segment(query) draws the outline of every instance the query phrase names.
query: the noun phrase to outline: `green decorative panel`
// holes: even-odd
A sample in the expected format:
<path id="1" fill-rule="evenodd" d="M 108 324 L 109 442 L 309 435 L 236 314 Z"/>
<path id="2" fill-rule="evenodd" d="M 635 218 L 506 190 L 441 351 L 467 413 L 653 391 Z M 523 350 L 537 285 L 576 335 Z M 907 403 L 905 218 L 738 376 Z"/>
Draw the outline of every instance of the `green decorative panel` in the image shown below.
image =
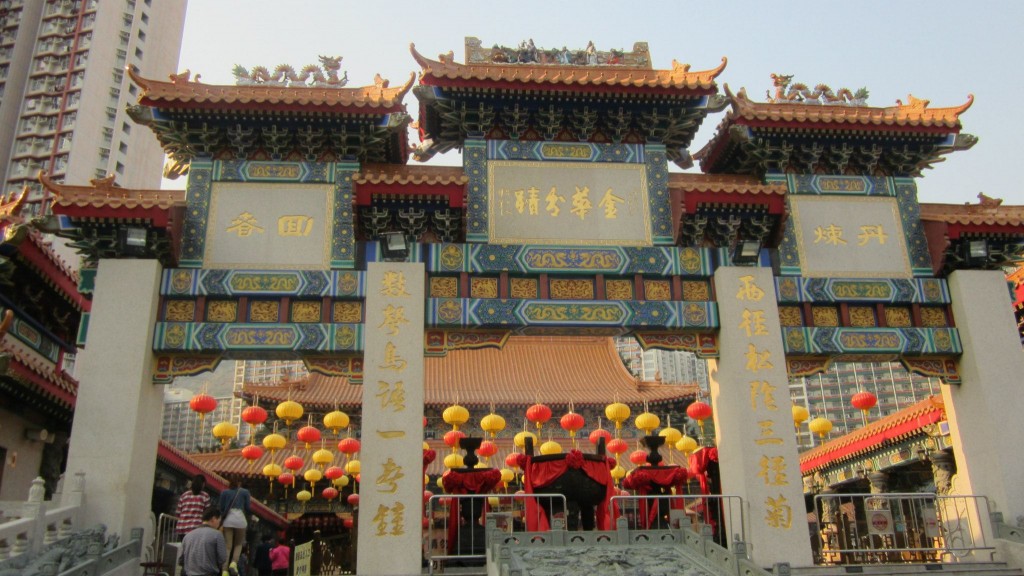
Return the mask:
<path id="1" fill-rule="evenodd" d="M 950 294 L 945 279 L 854 279 L 830 278 L 777 277 L 775 281 L 778 301 L 782 303 L 817 302 L 860 302 L 946 304 L 950 304 Z"/>
<path id="2" fill-rule="evenodd" d="M 464 142 L 463 157 L 464 171 L 468 178 L 466 210 L 467 214 L 466 229 L 466 239 L 470 242 L 488 242 L 489 235 L 488 209 L 487 152 L 486 142 L 482 140 L 472 140 L 468 139 Z"/>
<path id="3" fill-rule="evenodd" d="M 329 297 L 352 298 L 361 298 L 365 297 L 364 272 L 351 270 L 313 271 L 306 270 L 292 271 L 283 270 L 269 271 L 254 270 L 186 269 L 166 269 L 161 280 L 161 296 L 170 297 L 223 296 Z"/>
<path id="4" fill-rule="evenodd" d="M 687 329 L 702 330 L 717 329 L 719 325 L 717 304 L 712 302 L 648 301 L 570 301 L 511 299 L 427 299 L 427 326 L 434 328 L 496 327 L 514 330 L 541 327 L 572 327 L 585 328 L 618 327 L 630 329 Z"/>
<path id="5" fill-rule="evenodd" d="M 782 331 L 786 354 L 797 355 L 876 354 L 906 355 L 910 356 L 931 354 L 954 355 L 962 353 L 962 347 L 957 330 L 953 328 L 838 328 L 813 327 L 784 327 Z"/>
<path id="6" fill-rule="evenodd" d="M 319 324 L 191 323 L 157 322 L 154 336 L 154 353 L 180 353 L 184 352 L 245 354 L 265 352 L 273 353 L 286 352 L 301 354 L 340 352 L 361 352 L 363 348 L 363 324 Z"/>
<path id="7" fill-rule="evenodd" d="M 595 274 L 667 276 L 674 275 L 709 277 L 713 272 L 711 248 L 652 247 L 637 248 L 617 247 L 599 247 L 593 248 L 517 245 L 469 244 L 436 244 L 428 247 L 427 270 L 434 273 L 452 273 L 463 272 L 484 274 L 506 272 L 525 274 L 556 273 L 563 274 Z"/>

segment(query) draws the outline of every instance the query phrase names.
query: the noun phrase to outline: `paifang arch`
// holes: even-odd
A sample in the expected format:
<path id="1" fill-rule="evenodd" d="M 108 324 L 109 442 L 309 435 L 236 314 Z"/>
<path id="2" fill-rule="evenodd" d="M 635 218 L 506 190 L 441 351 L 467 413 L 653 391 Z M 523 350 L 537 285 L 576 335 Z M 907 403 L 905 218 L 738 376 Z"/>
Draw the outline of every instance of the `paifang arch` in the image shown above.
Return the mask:
<path id="1" fill-rule="evenodd" d="M 509 334 L 635 335 L 644 347 L 686 350 L 719 360 L 719 389 L 715 418 L 762 423 L 731 430 L 749 456 L 790 424 L 786 376 L 815 373 L 835 360 L 900 360 L 911 370 L 959 384 L 966 341 L 957 323 L 992 303 L 976 304 L 954 317 L 957 290 L 949 279 L 959 269 L 992 269 L 1020 255 L 1021 211 L 984 197 L 977 207 L 919 204 L 915 177 L 948 152 L 970 148 L 977 139 L 961 132 L 960 115 L 972 104 L 936 109 L 915 98 L 891 107 L 870 107 L 863 98 L 819 94 L 757 102 L 716 84 L 727 63 L 694 73 L 687 64 L 654 70 L 646 44 L 584 65 L 557 61 L 501 62 L 469 37 L 464 65 L 445 54 L 432 60 L 411 49 L 421 71 L 396 88 L 381 79 L 361 88 L 242 78 L 238 86 L 203 85 L 186 72 L 161 82 L 129 73 L 142 92 L 130 116 L 152 130 L 171 159 L 169 174 L 189 174 L 185 193 L 123 190 L 108 179 L 77 187 L 43 180 L 86 257 L 81 289 L 89 293 L 103 259 L 140 258 L 160 261 L 152 344 L 154 384 L 213 369 L 222 359 L 302 358 L 311 370 L 362 381 L 367 344 L 382 328 L 368 322 L 370 300 L 381 288 L 368 279 L 373 265 L 396 260 L 421 264 L 425 355 L 462 347 L 501 346 Z M 751 499 L 769 542 L 773 530 L 793 531 L 764 508 L 799 499 L 798 481 L 758 487 L 755 457 L 735 464 L 736 477 L 754 478 L 736 489 Z M 687 148 L 707 114 L 728 110 L 711 141 L 692 156 Z M 410 166 L 407 162 L 461 149 L 462 167 Z M 403 101 L 411 90 L 419 102 L 417 146 L 407 141 L 411 117 Z M 783 438 L 777 450 L 796 465 L 792 438 Z M 396 233 L 408 244 L 395 256 L 386 240 Z M 697 160 L 701 173 L 670 172 L 669 163 L 689 169 Z M 771 546 L 761 546 L 762 562 L 773 561 Z M 985 256 L 975 259 L 977 242 L 984 241 Z"/>

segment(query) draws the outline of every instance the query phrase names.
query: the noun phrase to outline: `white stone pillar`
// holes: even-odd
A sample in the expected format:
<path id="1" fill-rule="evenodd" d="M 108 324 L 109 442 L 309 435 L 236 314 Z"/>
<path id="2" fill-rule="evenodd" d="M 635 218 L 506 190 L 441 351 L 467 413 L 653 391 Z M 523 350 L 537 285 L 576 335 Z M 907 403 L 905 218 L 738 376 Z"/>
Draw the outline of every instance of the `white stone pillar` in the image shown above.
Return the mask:
<path id="1" fill-rule="evenodd" d="M 78 520 L 84 528 L 101 522 L 127 542 L 131 528 L 149 528 L 149 516 L 163 406 L 163 387 L 153 385 L 153 337 L 162 267 L 156 260 L 100 260 L 96 281 L 86 346 L 78 361 L 79 387 L 71 436 L 66 475 L 85 472 L 85 494 Z"/>
<path id="2" fill-rule="evenodd" d="M 1011 524 L 1024 513 L 1024 460 L 1018 451 L 1024 428 L 1021 423 L 1024 412 L 1024 394 L 1021 390 L 1021 381 L 1024 376 L 1024 359 L 1005 277 L 1000 271 L 955 271 L 948 279 L 954 317 L 964 351 L 959 363 L 961 385 L 942 385 L 942 394 L 949 423 L 957 471 L 950 494 L 973 494 L 987 496 L 994 510 L 1002 512 L 1005 520 Z"/>
<path id="3" fill-rule="evenodd" d="M 721 325 L 719 336 L 720 357 L 712 371 L 710 382 L 723 494 L 741 496 L 748 519 L 746 538 L 752 559 L 762 567 L 785 561 L 795 566 L 811 566 L 812 559 L 796 442 L 793 426 L 785 358 L 772 270 L 758 267 L 719 267 L 714 276 Z M 741 533 L 734 517 L 729 529 L 730 535 Z"/>
<path id="4" fill-rule="evenodd" d="M 357 573 L 384 576 L 417 575 L 421 573 L 422 547 L 423 443 L 425 278 L 424 266 L 420 263 L 370 263 L 367 270 L 363 400 L 362 404 L 361 467 L 360 500 L 358 518 Z"/>

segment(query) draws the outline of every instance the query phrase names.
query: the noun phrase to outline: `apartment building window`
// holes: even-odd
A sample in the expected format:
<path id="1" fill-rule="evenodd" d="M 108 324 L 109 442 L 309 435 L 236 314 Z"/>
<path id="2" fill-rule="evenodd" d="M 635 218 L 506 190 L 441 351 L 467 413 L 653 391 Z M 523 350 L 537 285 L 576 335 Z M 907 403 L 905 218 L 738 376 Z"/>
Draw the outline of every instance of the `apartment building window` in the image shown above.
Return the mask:
<path id="1" fill-rule="evenodd" d="M 133 84 L 129 86 L 129 93 L 133 96 L 137 95 L 137 87 Z"/>
<path id="2" fill-rule="evenodd" d="M 136 58 L 141 59 L 143 55 L 143 53 L 141 49 L 137 47 L 136 48 L 134 53 Z"/>
<path id="3" fill-rule="evenodd" d="M 119 145 L 119 152 L 122 154 L 127 154 L 128 150 L 128 146 L 126 143 L 122 142 Z"/>
<path id="4" fill-rule="evenodd" d="M 131 127 L 128 123 L 124 122 L 122 122 L 122 131 L 127 134 L 131 134 Z"/>
<path id="5" fill-rule="evenodd" d="M 115 169 L 118 174 L 123 175 L 124 173 L 125 166 L 121 162 L 117 162 L 116 164 L 116 168 Z"/>
<path id="6" fill-rule="evenodd" d="M 148 13 L 147 15 L 144 11 L 141 16 L 141 19 L 144 24 L 148 24 L 149 20 Z"/>
<path id="7" fill-rule="evenodd" d="M 140 29 L 138 32 L 138 37 L 140 41 L 144 42 L 146 38 L 146 33 Z"/>
<path id="8" fill-rule="evenodd" d="M 120 44 L 123 46 L 128 46 L 130 39 L 130 34 L 126 31 L 122 31 L 120 34 Z M 119 57 L 124 51 L 122 50 L 118 50 Z"/>

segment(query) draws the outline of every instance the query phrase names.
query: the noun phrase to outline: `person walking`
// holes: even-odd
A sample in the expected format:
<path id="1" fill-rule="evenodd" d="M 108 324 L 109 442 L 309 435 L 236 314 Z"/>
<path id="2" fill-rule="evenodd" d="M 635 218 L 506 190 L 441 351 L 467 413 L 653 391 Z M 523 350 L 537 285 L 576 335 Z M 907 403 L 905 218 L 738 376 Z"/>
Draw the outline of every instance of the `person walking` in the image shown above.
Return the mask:
<path id="1" fill-rule="evenodd" d="M 284 538 L 279 538 L 277 546 L 270 551 L 270 556 L 273 576 L 287 576 L 290 565 L 290 557 L 291 551 Z"/>
<path id="2" fill-rule="evenodd" d="M 178 519 L 176 526 L 176 531 L 180 540 L 188 533 L 202 524 L 202 517 L 206 509 L 210 506 L 211 500 L 210 496 L 204 491 L 206 480 L 204 475 L 198 474 L 191 480 L 190 489 L 178 497 L 175 514 Z"/>
<path id="3" fill-rule="evenodd" d="M 185 576 L 222 576 L 222 569 L 227 560 L 227 550 L 223 534 L 219 530 L 221 522 L 221 511 L 216 507 L 209 507 L 200 515 L 201 521 L 200 525 L 186 534 L 182 541 L 182 553 L 180 562 Z"/>
<path id="4" fill-rule="evenodd" d="M 270 551 L 274 548 L 272 536 L 264 536 L 261 542 L 256 549 L 254 559 L 254 566 L 257 572 L 258 576 L 272 576 L 272 567 L 270 557 Z"/>
<path id="5" fill-rule="evenodd" d="M 222 528 L 229 553 L 225 569 L 236 568 L 238 559 L 245 541 L 248 524 L 248 518 L 251 512 L 250 507 L 251 496 L 248 490 L 242 487 L 237 479 L 233 479 L 230 484 L 230 488 L 220 493 L 219 502 L 222 513 Z"/>

